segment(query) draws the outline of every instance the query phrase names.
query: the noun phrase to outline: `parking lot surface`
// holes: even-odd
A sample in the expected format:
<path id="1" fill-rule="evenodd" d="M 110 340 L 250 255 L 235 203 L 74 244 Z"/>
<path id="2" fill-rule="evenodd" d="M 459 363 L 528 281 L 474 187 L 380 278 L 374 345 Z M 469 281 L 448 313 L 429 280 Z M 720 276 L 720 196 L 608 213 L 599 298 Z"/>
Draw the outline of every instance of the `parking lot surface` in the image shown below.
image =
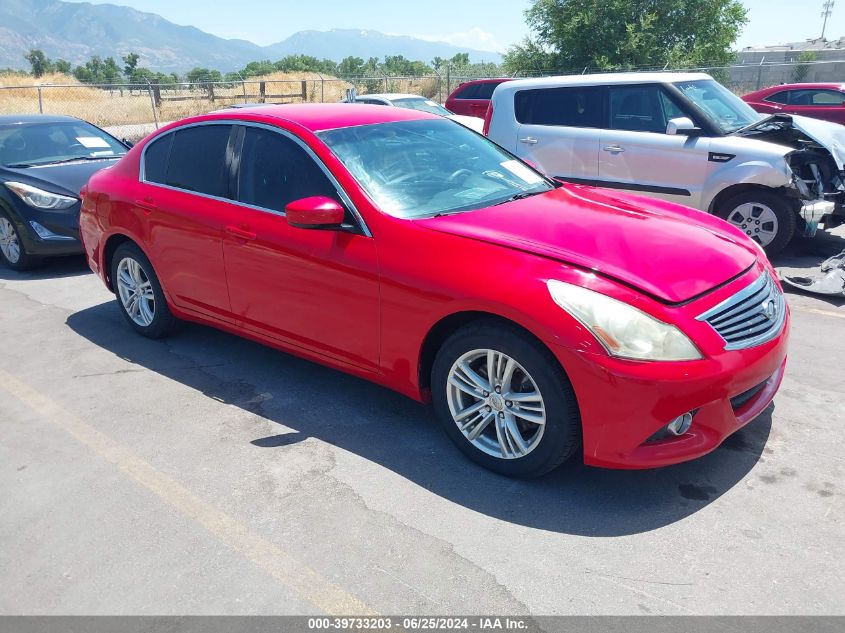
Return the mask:
<path id="1" fill-rule="evenodd" d="M 611 471 L 585 467 L 575 460 L 540 480 L 509 480 L 468 463 L 440 430 L 431 409 L 371 384 L 208 328 L 190 325 L 169 339 L 151 342 L 130 332 L 110 295 L 79 258 L 67 258 L 22 275 L 0 267 L 0 565 L 2 614 L 302 614 L 319 613 L 448 614 L 845 614 L 845 524 L 845 302 L 789 293 L 793 324 L 788 373 L 772 408 L 713 453 L 688 464 L 651 471 Z M 845 247 L 840 236 L 798 247 L 776 263 L 798 268 L 818 265 L 824 247 L 835 253 Z"/>

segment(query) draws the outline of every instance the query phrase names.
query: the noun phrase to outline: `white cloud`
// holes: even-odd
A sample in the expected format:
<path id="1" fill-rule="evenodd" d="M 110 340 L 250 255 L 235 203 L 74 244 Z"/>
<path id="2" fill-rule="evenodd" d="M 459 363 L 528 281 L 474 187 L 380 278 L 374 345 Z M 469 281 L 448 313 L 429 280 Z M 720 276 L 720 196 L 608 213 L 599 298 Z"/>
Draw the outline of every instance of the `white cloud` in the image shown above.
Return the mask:
<path id="1" fill-rule="evenodd" d="M 473 27 L 467 31 L 447 34 L 429 35 L 412 35 L 416 38 L 428 41 L 445 42 L 456 46 L 494 52 L 503 52 L 506 47 L 496 40 L 494 35 L 478 27 Z"/>

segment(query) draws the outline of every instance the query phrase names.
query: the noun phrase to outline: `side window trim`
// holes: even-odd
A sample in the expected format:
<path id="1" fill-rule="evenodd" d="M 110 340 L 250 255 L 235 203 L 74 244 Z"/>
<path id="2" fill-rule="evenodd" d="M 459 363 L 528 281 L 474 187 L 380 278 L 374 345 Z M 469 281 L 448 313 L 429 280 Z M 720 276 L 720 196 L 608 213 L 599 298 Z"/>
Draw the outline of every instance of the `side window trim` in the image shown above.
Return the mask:
<path id="1" fill-rule="evenodd" d="M 350 211 L 357 224 L 358 232 L 367 237 L 373 236 L 357 208 L 341 185 L 323 162 L 316 154 L 301 138 L 289 131 L 282 128 L 256 122 L 239 120 L 234 122 L 234 126 L 240 129 L 232 163 L 238 167 L 231 171 L 235 183 L 234 198 L 238 196 L 237 187 L 241 157 L 246 128 L 250 127 L 264 129 L 282 136 L 292 141 L 302 148 L 324 174 L 337 192 L 343 203 Z M 242 202 L 236 199 L 226 201 L 239 206 L 273 214 L 285 218 L 285 212 Z"/>
<path id="2" fill-rule="evenodd" d="M 347 193 L 323 162 L 304 141 L 294 134 L 281 128 L 255 122 L 232 119 L 193 123 L 176 127 L 161 134 L 144 146 L 140 159 L 139 182 L 145 184 L 231 204 L 277 215 L 284 217 L 284 212 L 243 203 L 236 200 L 238 173 L 240 165 L 241 151 L 246 127 L 262 128 L 285 136 L 299 145 L 314 161 L 335 188 L 342 201 L 350 211 L 357 222 L 360 233 L 368 238 L 373 236 L 363 218 Z M 229 179 L 227 190 L 231 197 L 225 198 L 146 180 L 146 155 L 147 149 L 167 136 L 171 136 L 179 130 L 208 125 L 228 125 L 232 127 L 227 146 L 227 155 L 232 150 L 232 155 L 226 157 Z M 168 164 L 173 141 L 168 151 Z"/>

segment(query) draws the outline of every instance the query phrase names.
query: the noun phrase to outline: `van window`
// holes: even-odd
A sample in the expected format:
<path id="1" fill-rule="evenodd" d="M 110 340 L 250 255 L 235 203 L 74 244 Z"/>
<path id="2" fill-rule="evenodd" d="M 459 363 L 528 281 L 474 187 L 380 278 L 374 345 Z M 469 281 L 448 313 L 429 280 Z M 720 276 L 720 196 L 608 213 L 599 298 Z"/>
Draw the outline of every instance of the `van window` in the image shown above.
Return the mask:
<path id="1" fill-rule="evenodd" d="M 610 116 L 610 129 L 665 133 L 667 122 L 661 97 L 662 90 L 660 86 L 655 84 L 644 84 L 624 86 L 610 86 L 609 90 Z"/>
<path id="2" fill-rule="evenodd" d="M 178 130 L 174 133 L 167 170 L 166 185 L 218 197 L 226 197 L 228 190 L 228 164 L 226 150 L 232 125 L 202 125 Z"/>
<path id="3" fill-rule="evenodd" d="M 523 124 L 551 126 L 562 126 L 602 128 L 604 122 L 602 91 L 599 87 L 587 86 L 589 87 L 566 87 L 517 91 L 515 95 L 515 110 L 517 121 Z"/>
<path id="4" fill-rule="evenodd" d="M 240 162 L 237 199 L 242 203 L 282 212 L 289 203 L 302 198 L 317 196 L 325 196 L 342 203 L 335 187 L 310 155 L 296 142 L 279 133 L 262 128 L 246 127 Z"/>

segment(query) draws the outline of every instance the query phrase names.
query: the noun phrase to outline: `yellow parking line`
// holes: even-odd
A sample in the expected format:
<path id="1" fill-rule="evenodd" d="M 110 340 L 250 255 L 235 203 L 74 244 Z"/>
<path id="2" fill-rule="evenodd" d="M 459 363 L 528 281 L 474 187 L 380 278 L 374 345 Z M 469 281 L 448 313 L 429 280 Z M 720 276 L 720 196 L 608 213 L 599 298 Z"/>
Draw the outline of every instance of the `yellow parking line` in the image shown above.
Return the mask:
<path id="1" fill-rule="evenodd" d="M 794 310 L 826 316 L 837 318 L 845 319 L 845 312 L 837 312 L 825 310 L 799 305 L 792 305 L 791 303 L 790 308 Z"/>
<path id="2" fill-rule="evenodd" d="M 276 545 L 254 533 L 245 525 L 197 497 L 177 482 L 79 418 L 61 408 L 58 404 L 0 368 L 0 387 L 40 415 L 50 420 L 79 441 L 116 466 L 134 480 L 181 513 L 194 520 L 226 544 L 239 552 L 278 581 L 310 603 L 329 614 L 360 615 L 378 615 L 370 607 L 292 557 Z"/>

